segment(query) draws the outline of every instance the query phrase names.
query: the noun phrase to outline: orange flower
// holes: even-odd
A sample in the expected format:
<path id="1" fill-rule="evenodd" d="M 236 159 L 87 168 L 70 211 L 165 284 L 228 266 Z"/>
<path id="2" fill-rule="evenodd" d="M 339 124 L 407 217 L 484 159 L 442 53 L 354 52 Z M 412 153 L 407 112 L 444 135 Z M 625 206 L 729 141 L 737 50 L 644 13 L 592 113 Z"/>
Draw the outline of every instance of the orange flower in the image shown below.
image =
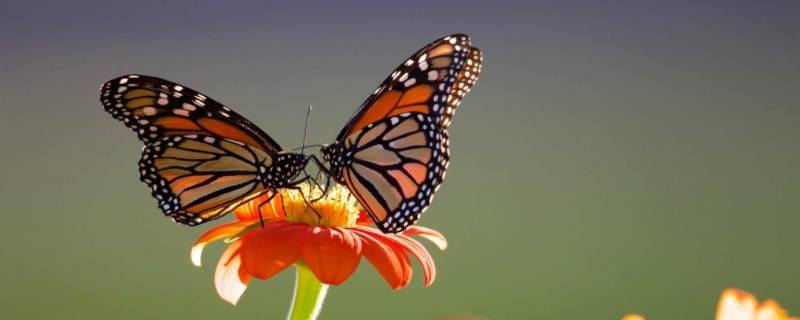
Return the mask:
<path id="1" fill-rule="evenodd" d="M 248 285 L 250 278 L 268 279 L 296 263 L 304 263 L 321 283 L 335 285 L 343 283 L 357 268 L 363 255 L 380 273 L 392 289 L 404 288 L 411 280 L 412 266 L 408 254 L 416 258 L 422 267 L 425 287 L 431 286 L 436 274 L 434 261 L 424 246 L 410 236 L 417 235 L 430 240 L 442 250 L 446 248 L 447 243 L 443 235 L 434 230 L 414 225 L 401 234 L 384 234 L 376 229 L 365 226 L 370 220 L 359 210 L 357 202 L 344 187 L 337 185 L 309 207 L 304 199 L 315 199 L 322 196 L 321 191 L 303 183 L 300 190 L 283 190 L 267 204 L 265 194 L 234 210 L 237 221 L 224 224 L 209 230 L 198 238 L 192 249 L 191 257 L 194 264 L 200 266 L 202 249 L 210 242 L 222 239 L 231 239 L 217 266 L 215 281 L 217 291 L 222 298 L 232 304 L 236 303 Z M 258 216 L 260 212 L 265 224 L 262 228 Z"/>
<path id="2" fill-rule="evenodd" d="M 759 304 L 758 300 L 751 294 L 745 291 L 733 288 L 729 288 L 724 291 L 720 298 L 717 309 L 716 320 L 800 320 L 800 318 L 793 317 L 789 317 L 776 301 L 770 299 Z M 645 318 L 639 315 L 632 314 L 624 316 L 622 320 L 644 320 Z"/>
<path id="3" fill-rule="evenodd" d="M 789 317 L 785 310 L 784 311 L 776 301 L 769 299 L 759 304 L 757 299 L 750 293 L 734 288 L 729 288 L 722 293 L 718 306 L 716 320 L 799 320 L 794 317 Z"/>

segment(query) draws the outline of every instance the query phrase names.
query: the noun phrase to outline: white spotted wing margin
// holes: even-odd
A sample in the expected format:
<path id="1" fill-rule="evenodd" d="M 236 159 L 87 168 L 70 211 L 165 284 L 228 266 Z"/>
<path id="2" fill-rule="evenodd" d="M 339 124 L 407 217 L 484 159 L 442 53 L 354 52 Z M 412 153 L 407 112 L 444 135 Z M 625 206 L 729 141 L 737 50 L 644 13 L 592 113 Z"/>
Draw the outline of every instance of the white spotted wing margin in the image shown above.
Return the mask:
<path id="1" fill-rule="evenodd" d="M 344 148 L 350 155 L 352 162 L 344 171 L 344 177 L 350 187 L 357 189 L 355 194 L 373 220 L 384 221 L 376 226 L 385 233 L 400 232 L 416 222 L 431 202 L 435 191 L 443 180 L 449 159 L 448 151 L 446 147 L 447 133 L 436 129 L 434 119 L 430 116 L 419 113 L 408 113 L 393 117 L 371 125 L 345 141 Z"/>
<path id="2" fill-rule="evenodd" d="M 219 139 L 211 136 L 189 135 L 163 138 L 145 145 L 139 164 L 140 168 L 140 180 L 150 187 L 152 196 L 158 201 L 158 205 L 164 214 L 180 223 L 193 226 L 221 217 L 247 201 L 267 191 L 263 183 L 263 176 L 267 173 L 271 158 L 258 148 L 231 139 Z"/>
<path id="3" fill-rule="evenodd" d="M 242 141 L 261 148 L 275 154 L 282 149 L 271 137 L 247 119 L 221 103 L 189 87 L 164 79 L 146 75 L 130 74 L 113 79 L 102 84 L 100 99 L 106 112 L 135 132 L 140 140 L 145 143 L 158 140 L 165 136 L 173 136 L 194 133 L 200 134 L 219 135 L 220 131 L 232 131 L 220 129 L 220 124 L 228 125 L 241 132 L 241 136 L 246 136 L 247 140 Z"/>
<path id="4" fill-rule="evenodd" d="M 338 135 L 336 140 L 340 141 L 353 132 L 353 128 L 361 117 L 370 110 L 378 98 L 387 92 L 396 91 L 403 91 L 410 87 L 421 84 L 428 84 L 433 86 L 434 90 L 426 104 L 429 109 L 426 113 L 432 115 L 442 130 L 447 129 L 452 121 L 455 111 L 465 96 L 475 84 L 481 71 L 483 56 L 481 50 L 472 46 L 471 38 L 464 34 L 453 34 L 434 41 L 423 47 L 394 69 L 356 110 Z"/>

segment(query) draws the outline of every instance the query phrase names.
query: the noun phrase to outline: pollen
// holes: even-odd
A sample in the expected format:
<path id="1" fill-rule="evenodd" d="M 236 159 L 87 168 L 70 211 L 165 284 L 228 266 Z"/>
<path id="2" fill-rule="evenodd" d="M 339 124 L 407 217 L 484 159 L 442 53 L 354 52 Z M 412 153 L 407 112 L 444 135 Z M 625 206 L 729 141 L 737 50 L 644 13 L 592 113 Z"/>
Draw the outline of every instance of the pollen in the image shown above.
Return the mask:
<path id="1" fill-rule="evenodd" d="M 328 227 L 351 227 L 355 225 L 358 218 L 359 210 L 359 206 L 357 200 L 350 193 L 348 189 L 341 185 L 336 185 L 330 186 L 326 193 L 321 187 L 305 183 L 300 185 L 297 189 L 282 189 L 281 194 L 287 222 L 288 221 Z"/>

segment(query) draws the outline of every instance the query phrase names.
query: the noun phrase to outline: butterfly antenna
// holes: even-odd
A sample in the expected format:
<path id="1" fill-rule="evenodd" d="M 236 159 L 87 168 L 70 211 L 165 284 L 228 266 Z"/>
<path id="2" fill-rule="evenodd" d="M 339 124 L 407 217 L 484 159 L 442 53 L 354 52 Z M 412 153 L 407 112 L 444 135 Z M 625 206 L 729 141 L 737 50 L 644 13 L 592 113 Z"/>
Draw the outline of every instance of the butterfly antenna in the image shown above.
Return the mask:
<path id="1" fill-rule="evenodd" d="M 304 155 L 304 151 L 306 146 L 306 140 L 308 131 L 308 127 L 310 116 L 310 114 L 312 110 L 312 106 L 310 105 L 309 105 L 305 121 L 305 125 L 303 138 L 301 150 L 301 154 Z M 317 181 L 313 177 L 308 174 L 305 167 L 303 167 L 303 172 L 305 173 L 306 177 L 307 178 L 311 180 L 317 188 L 321 189 Z M 322 217 L 315 210 L 311 207 L 317 215 L 318 217 Z M 302 196 L 302 191 L 301 194 Z M 305 196 L 304 199 L 305 201 Z"/>
<path id="2" fill-rule="evenodd" d="M 321 147 L 324 145 L 320 144 L 307 144 L 309 145 L 305 145 L 302 147 L 296 147 L 288 150 L 292 151 L 295 151 L 300 150 L 305 148 L 303 147 Z"/>
<path id="3" fill-rule="evenodd" d="M 305 121 L 305 125 L 303 139 L 302 141 L 301 154 L 304 154 L 306 139 L 308 131 L 308 127 L 310 116 L 310 114 L 312 110 L 312 106 L 310 105 L 309 104 Z"/>

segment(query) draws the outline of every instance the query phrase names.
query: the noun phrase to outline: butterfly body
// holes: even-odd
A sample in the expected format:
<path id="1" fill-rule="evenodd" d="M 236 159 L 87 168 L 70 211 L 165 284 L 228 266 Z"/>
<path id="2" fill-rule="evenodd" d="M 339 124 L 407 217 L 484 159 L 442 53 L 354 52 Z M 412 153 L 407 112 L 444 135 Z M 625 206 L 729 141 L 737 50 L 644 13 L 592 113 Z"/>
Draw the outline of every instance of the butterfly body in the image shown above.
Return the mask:
<path id="1" fill-rule="evenodd" d="M 287 151 L 278 152 L 278 155 L 275 160 L 275 164 L 271 166 L 264 166 L 264 172 L 260 177 L 264 184 L 274 189 L 291 187 L 297 184 L 297 179 L 309 161 L 309 156 Z"/>

